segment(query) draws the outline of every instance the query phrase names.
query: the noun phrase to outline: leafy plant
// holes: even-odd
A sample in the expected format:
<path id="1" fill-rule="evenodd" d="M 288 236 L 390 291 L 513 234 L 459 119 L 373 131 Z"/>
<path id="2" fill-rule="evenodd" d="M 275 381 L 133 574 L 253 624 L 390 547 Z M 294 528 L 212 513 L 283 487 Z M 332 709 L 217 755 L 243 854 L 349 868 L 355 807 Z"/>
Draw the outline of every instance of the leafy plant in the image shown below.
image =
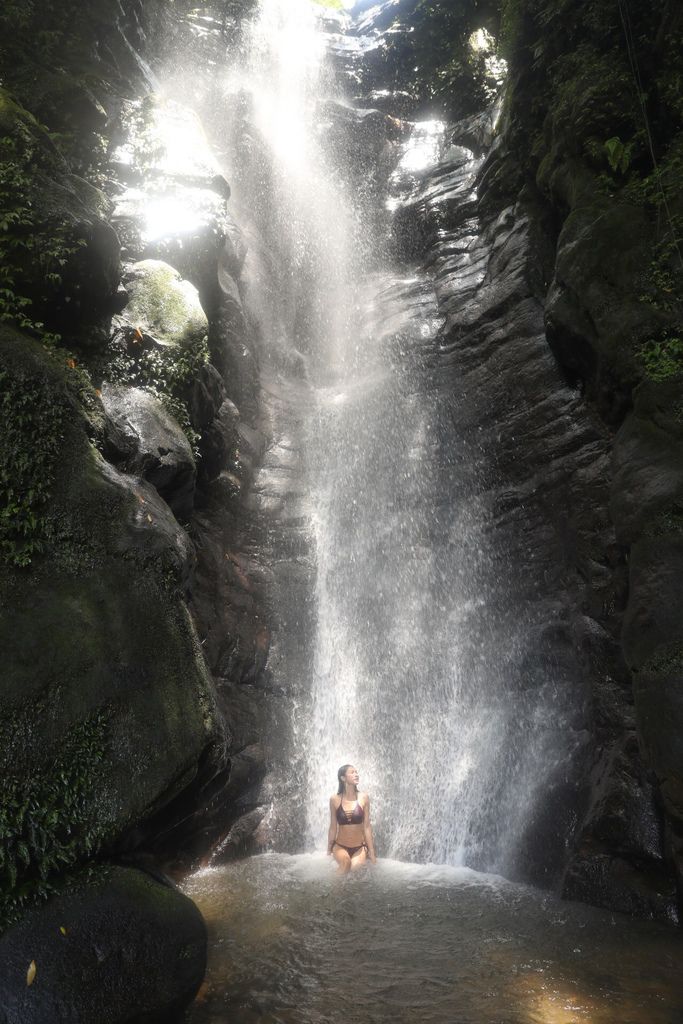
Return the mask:
<path id="1" fill-rule="evenodd" d="M 629 167 L 631 159 L 632 144 L 624 145 L 619 137 L 615 136 L 605 141 L 604 147 L 610 167 L 615 172 L 625 174 Z"/>
<path id="2" fill-rule="evenodd" d="M 469 0 L 456 4 L 448 0 L 417 0 L 416 4 L 398 5 L 395 20 L 387 36 L 383 56 L 385 76 L 392 78 L 397 88 L 411 92 L 422 103 L 439 107 L 450 114 L 461 116 L 472 113 L 484 106 L 498 90 L 500 83 L 485 52 L 472 45 L 472 35 L 484 26 L 486 19 L 476 0 Z"/>
<path id="3" fill-rule="evenodd" d="M 16 116 L 11 133 L 0 137 L 0 277 L 0 322 L 12 323 L 49 343 L 59 342 L 59 335 L 47 330 L 34 311 L 60 286 L 62 268 L 83 243 L 74 238 L 67 224 L 41 212 L 40 191 L 43 182 L 40 173 L 52 169 L 49 152 L 38 140 L 25 121 Z M 37 295 L 26 285 L 28 280 L 43 283 Z"/>
<path id="4" fill-rule="evenodd" d="M 106 364 L 95 367 L 94 372 L 109 384 L 141 387 L 158 399 L 167 411 L 178 423 L 192 446 L 196 458 L 199 454 L 198 445 L 200 436 L 192 425 L 187 405 L 189 390 L 201 368 L 210 359 L 206 336 L 195 335 L 184 344 L 145 348 L 130 345 L 130 335 L 134 332 L 123 330 L 116 335 L 109 346 Z"/>
<path id="5" fill-rule="evenodd" d="M 666 332 L 660 339 L 653 339 L 646 342 L 640 347 L 637 356 L 639 361 L 645 372 L 652 380 L 660 382 L 683 374 L 683 337 Z"/>
<path id="6" fill-rule="evenodd" d="M 10 371 L 0 367 L 0 410 L 3 426 L 0 442 L 0 554 L 5 561 L 20 566 L 28 565 L 35 554 L 43 550 L 47 537 L 47 528 L 44 513 L 56 470 L 56 464 L 63 437 L 67 405 L 65 397 L 56 392 L 53 381 L 14 369 Z"/>
<path id="7" fill-rule="evenodd" d="M 97 827 L 90 801 L 94 787 L 102 772 L 105 750 L 108 715 L 101 711 L 73 727 L 58 754 L 38 772 L 31 775 L 9 775 L 3 781 L 3 799 L 0 805 L 0 921 L 5 925 L 15 917 L 26 903 L 36 898 L 45 898 L 51 891 L 51 877 L 74 865 L 97 850 L 102 837 Z"/>

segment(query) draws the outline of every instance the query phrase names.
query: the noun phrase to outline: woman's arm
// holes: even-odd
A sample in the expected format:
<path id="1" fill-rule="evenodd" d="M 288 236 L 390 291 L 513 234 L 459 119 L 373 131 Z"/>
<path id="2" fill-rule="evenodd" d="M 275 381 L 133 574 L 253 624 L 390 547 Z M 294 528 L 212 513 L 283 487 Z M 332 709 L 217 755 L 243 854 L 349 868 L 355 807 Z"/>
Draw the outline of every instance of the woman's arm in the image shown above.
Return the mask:
<path id="1" fill-rule="evenodd" d="M 334 842 L 336 838 L 337 831 L 336 808 L 335 798 L 334 795 L 330 797 L 330 824 L 328 832 L 327 850 L 327 854 L 331 855 Z"/>
<path id="2" fill-rule="evenodd" d="M 363 824 L 365 841 L 367 845 L 369 858 L 371 863 L 375 864 L 377 860 L 375 852 L 373 835 L 370 820 L 370 805 L 369 796 L 366 795 L 364 807 L 364 819 Z"/>

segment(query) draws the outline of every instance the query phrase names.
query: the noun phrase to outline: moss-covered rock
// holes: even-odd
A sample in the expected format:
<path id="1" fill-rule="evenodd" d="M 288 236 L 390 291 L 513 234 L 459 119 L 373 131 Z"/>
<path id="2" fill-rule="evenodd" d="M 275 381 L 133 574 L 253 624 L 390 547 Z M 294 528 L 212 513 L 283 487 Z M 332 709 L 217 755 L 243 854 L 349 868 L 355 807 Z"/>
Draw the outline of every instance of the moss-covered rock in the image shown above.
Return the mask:
<path id="1" fill-rule="evenodd" d="M 141 331 L 151 335 L 163 344 L 187 347 L 206 338 L 208 331 L 208 322 L 199 300 L 197 289 L 171 266 L 159 260 L 145 260 L 133 265 L 126 274 L 125 284 L 130 298 L 125 310 L 125 319 Z"/>
<path id="2" fill-rule="evenodd" d="M 656 536 L 666 533 L 674 534 L 680 531 L 679 518 L 683 509 L 683 461 L 680 457 L 680 442 L 649 417 L 630 415 L 619 430 L 614 443 L 614 476 L 611 501 L 611 513 L 620 543 L 631 544 L 644 535 Z"/>
<path id="3" fill-rule="evenodd" d="M 17 377 L 28 390 L 38 381 L 43 402 L 58 410 L 53 423 L 36 408 L 41 430 L 4 434 L 1 444 L 26 445 L 24 456 L 30 465 L 32 439 L 38 436 L 47 453 L 39 466 L 39 478 L 49 480 L 25 520 L 25 531 L 40 530 L 40 551 L 33 549 L 29 566 L 7 557 L 0 576 L 0 633 L 5 665 L 0 693 L 0 769 L 13 799 L 5 806 L 0 849 L 0 881 L 4 914 L 11 913 L 12 900 L 28 898 L 66 865 L 77 863 L 140 824 L 181 791 L 194 776 L 200 757 L 217 735 L 212 688 L 182 593 L 193 546 L 150 486 L 119 473 L 105 462 L 87 435 L 92 423 L 69 385 L 68 374 L 76 372 L 31 340 L 5 328 L 0 334 L 0 359 L 10 382 Z M 17 452 L 0 450 L 3 463 L 11 468 Z"/>
<path id="4" fill-rule="evenodd" d="M 581 203 L 571 211 L 565 220 L 558 239 L 554 279 L 546 301 L 546 325 L 549 342 L 562 365 L 587 383 L 590 395 L 607 418 L 618 421 L 628 406 L 633 387 L 649 373 L 657 373 L 656 358 L 674 372 L 675 347 L 654 351 L 653 340 L 668 336 L 671 323 L 670 313 L 649 301 L 645 279 L 647 259 L 654 245 L 652 225 L 641 208 L 607 199 L 594 192 L 592 196 L 584 194 Z"/>

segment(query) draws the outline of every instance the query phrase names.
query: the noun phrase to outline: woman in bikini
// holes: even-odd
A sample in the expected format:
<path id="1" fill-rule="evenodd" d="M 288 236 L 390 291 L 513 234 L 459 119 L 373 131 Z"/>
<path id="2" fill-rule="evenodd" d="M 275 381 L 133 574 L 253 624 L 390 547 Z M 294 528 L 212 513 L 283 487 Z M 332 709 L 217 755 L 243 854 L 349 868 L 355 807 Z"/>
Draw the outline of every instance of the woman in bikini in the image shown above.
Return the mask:
<path id="1" fill-rule="evenodd" d="M 354 766 L 346 764 L 338 769 L 338 792 L 330 797 L 330 825 L 328 835 L 328 855 L 332 855 L 338 864 L 338 873 L 345 874 L 362 866 L 368 861 L 376 863 L 373 835 L 370 823 L 370 806 L 368 794 L 358 792 L 359 773 Z"/>

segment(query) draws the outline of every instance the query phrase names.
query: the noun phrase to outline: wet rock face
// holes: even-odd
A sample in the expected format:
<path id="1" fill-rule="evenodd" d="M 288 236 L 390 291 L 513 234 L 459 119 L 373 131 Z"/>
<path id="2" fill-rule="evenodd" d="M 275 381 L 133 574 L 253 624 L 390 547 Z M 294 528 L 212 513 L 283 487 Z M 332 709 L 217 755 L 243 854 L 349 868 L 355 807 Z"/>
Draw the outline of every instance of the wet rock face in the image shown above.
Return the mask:
<path id="1" fill-rule="evenodd" d="M 102 401 L 112 426 L 109 435 L 109 447 L 121 462 L 126 472 L 147 480 L 165 501 L 179 521 L 187 523 L 193 511 L 196 474 L 195 460 L 188 441 L 176 422 L 163 408 L 160 402 L 141 389 L 105 386 L 102 390 Z"/>
<path id="2" fill-rule="evenodd" d="M 205 973 L 207 936 L 205 923 L 195 905 L 169 882 L 162 882 L 131 868 L 103 867 L 86 876 L 69 880 L 45 907 L 32 911 L 0 937 L 0 1020 L 5 1024 L 144 1024 L 170 1024 L 181 1019 L 183 1010 L 194 998 Z"/>
<path id="3" fill-rule="evenodd" d="M 577 662 L 562 686 L 576 695 L 572 717 L 587 739 L 569 771 L 570 785 L 559 790 L 548 815 L 541 808 L 531 821 L 517 870 L 535 881 L 551 880 L 564 859 L 567 844 L 571 850 L 562 884 L 565 895 L 641 916 L 677 920 L 676 894 L 669 869 L 656 790 L 639 753 L 635 730 L 642 738 L 645 719 L 640 704 L 647 683 L 636 674 L 636 710 L 626 667 L 636 673 L 677 634 L 679 620 L 672 609 L 680 578 L 672 553 L 678 550 L 674 539 L 642 537 L 643 525 L 677 500 L 678 475 L 665 436 L 630 416 L 615 441 L 616 471 L 612 478 L 610 435 L 576 392 L 562 385 L 561 368 L 548 363 L 541 347 L 531 360 L 531 337 L 524 339 L 534 323 L 538 343 L 545 343 L 538 315 L 542 313 L 542 270 L 534 262 L 524 228 L 524 203 L 501 213 L 491 229 L 495 256 L 487 264 L 486 281 L 461 308 L 453 303 L 453 359 L 464 342 L 467 362 L 481 333 L 494 336 L 504 310 L 503 353 L 482 354 L 470 372 L 490 398 L 486 409 L 501 431 L 497 466 L 516 483 L 505 495 L 504 517 L 518 520 L 508 547 L 524 565 L 523 536 L 535 536 L 534 564 L 543 566 L 544 583 L 550 583 L 548 614 L 568 615 Z M 539 677 L 557 676 L 558 643 L 551 640 L 549 660 L 544 666 L 538 641 L 532 645 L 532 661 L 522 669 L 527 685 L 540 668 Z M 524 279 L 538 295 L 533 314 L 529 309 L 519 318 Z M 486 366 L 493 358 L 505 365 L 505 350 L 514 362 L 488 384 Z M 521 481 L 533 465 L 533 498 Z M 556 316 L 556 291 L 551 291 L 546 316 Z M 569 318 L 573 331 L 581 339 L 581 318 Z M 562 405 L 550 416 L 549 410 L 558 399 Z M 524 366 L 523 380 L 517 370 L 518 359 Z M 514 596 L 518 606 L 525 586 Z M 628 566 L 624 556 L 631 543 Z M 537 216 L 532 209 L 531 231 Z"/>
<path id="4" fill-rule="evenodd" d="M 557 684 L 556 713 L 562 720 L 562 740 L 553 747 L 553 762 L 565 762 L 530 818 L 510 872 L 542 884 L 559 884 L 567 896 L 643 916 L 676 921 L 676 891 L 668 861 L 681 846 L 678 826 L 663 826 L 660 808 L 662 799 L 674 823 L 680 813 L 680 710 L 675 700 L 679 629 L 678 515 L 681 461 L 678 432 L 665 410 L 676 405 L 671 386 L 644 389 L 645 405 L 626 419 L 612 447 L 613 424 L 622 421 L 631 399 L 624 378 L 622 337 L 662 331 L 661 317 L 637 301 L 642 245 L 651 230 L 640 212 L 608 204 L 593 192 L 590 177 L 570 162 L 558 171 L 550 187 L 562 203 L 578 207 L 565 222 L 555 251 L 557 222 L 532 188 L 523 189 L 524 176 L 500 126 L 489 155 L 478 174 L 478 195 L 472 191 L 471 153 L 464 152 L 417 179 L 397 203 L 392 226 L 393 252 L 398 261 L 421 265 L 431 282 L 444 324 L 434 353 L 415 355 L 428 366 L 459 430 L 449 443 L 458 451 L 472 442 L 471 475 L 475 492 L 487 478 L 491 489 L 480 496 L 488 540 L 500 554 L 499 579 L 487 599 L 493 618 L 512 608 L 527 632 L 510 652 L 499 652 L 517 692 L 507 696 L 520 715 L 542 703 L 548 687 Z M 473 115 L 448 133 L 453 142 L 485 155 L 493 139 L 491 118 Z M 404 101 L 382 82 L 374 79 L 383 110 L 398 114 Z M 367 23 L 370 36 L 379 32 L 382 12 Z M 344 68 L 354 61 L 339 52 Z M 635 707 L 630 675 L 635 672 Z M 360 45 L 353 59 L 365 59 Z M 457 502 L 467 500 L 461 485 Z"/>
<path id="5" fill-rule="evenodd" d="M 606 770 L 594 780 L 591 807 L 583 826 L 579 844 L 569 864 L 563 880 L 563 893 L 566 898 L 594 903 L 639 917 L 678 922 L 675 880 L 665 866 L 662 855 L 664 840 L 661 816 L 658 812 L 653 785 L 640 761 L 635 734 L 631 732 L 630 737 L 615 746 L 616 754 Z"/>
<path id="6" fill-rule="evenodd" d="M 651 166 L 649 152 L 638 171 L 637 141 L 629 150 L 630 178 L 592 148 L 589 140 L 620 120 L 619 137 L 632 138 L 643 114 L 635 100 L 615 104 L 620 82 L 631 81 L 618 13 L 608 4 L 595 4 L 585 22 L 557 23 L 558 38 L 567 37 L 556 53 L 530 67 L 520 48 L 532 49 L 545 33 L 527 6 L 527 19 L 518 24 L 508 99 L 509 120 L 504 124 L 498 149 L 501 190 L 524 186 L 536 199 L 536 219 L 554 248 L 545 262 L 547 337 L 565 375 L 582 388 L 587 404 L 608 425 L 611 462 L 608 512 L 626 569 L 625 584 L 610 632 L 617 643 L 627 687 L 620 702 L 626 728 L 638 736 L 639 750 L 626 733 L 618 743 L 632 766 L 628 785 L 624 784 L 622 756 L 607 758 L 607 777 L 601 769 L 591 783 L 592 801 L 567 878 L 567 890 L 616 908 L 630 902 L 625 889 L 633 885 L 633 908 L 663 916 L 672 868 L 677 876 L 680 903 L 682 810 L 680 733 L 683 725 L 679 700 L 683 627 L 678 611 L 683 593 L 681 570 L 681 471 L 683 452 L 680 413 L 683 389 L 679 343 L 681 316 L 681 265 L 662 244 L 661 217 L 680 217 L 680 185 L 675 171 L 668 200 L 645 201 Z M 679 16 L 668 4 L 634 4 L 630 13 L 634 25 L 659 25 L 638 56 L 658 96 L 656 147 L 659 163 L 666 166 L 680 147 L 680 101 L 667 84 L 677 57 Z M 659 820 L 659 847 L 624 841 L 623 830 L 600 826 L 599 817 L 615 822 L 606 794 L 631 790 L 628 820 Z M 530 115 L 530 96 L 538 99 L 544 122 L 542 134 Z M 593 107 L 588 118 L 571 112 L 586 111 L 584 100 L 590 91 Z M 526 149 L 532 136 L 540 140 L 535 160 Z M 593 693 L 605 692 L 606 679 L 595 676 Z"/>
<path id="7" fill-rule="evenodd" d="M 394 168 L 397 157 L 397 141 L 409 131 L 398 119 L 375 108 L 365 109 L 327 100 L 318 107 L 319 131 L 324 144 L 336 166 L 342 174 L 347 174 L 359 200 L 367 206 L 372 199 L 377 203 L 378 193 L 386 187 L 386 180 Z"/>

